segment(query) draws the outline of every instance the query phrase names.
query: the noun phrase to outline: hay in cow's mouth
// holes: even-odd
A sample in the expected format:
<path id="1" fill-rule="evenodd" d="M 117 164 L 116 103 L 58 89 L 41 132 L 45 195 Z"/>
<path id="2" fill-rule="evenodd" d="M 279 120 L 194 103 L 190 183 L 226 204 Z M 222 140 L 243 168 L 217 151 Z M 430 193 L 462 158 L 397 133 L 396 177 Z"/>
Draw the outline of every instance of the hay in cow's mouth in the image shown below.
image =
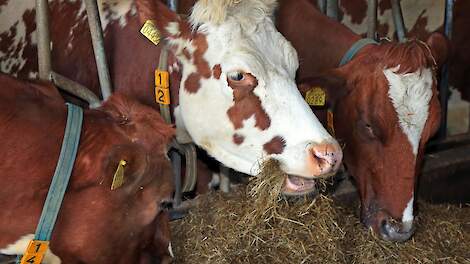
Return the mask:
<path id="1" fill-rule="evenodd" d="M 279 179 L 280 171 L 270 171 L 278 176 L 267 179 L 255 178 L 246 189 L 242 187 L 229 194 L 213 193 L 198 198 L 197 207 L 184 219 L 172 222 L 173 247 L 176 254 L 176 263 L 274 263 L 437 263 L 470 263 L 470 207 L 464 208 L 419 204 L 420 212 L 416 222 L 418 231 L 408 243 L 393 243 L 380 240 L 364 228 L 355 213 L 357 207 L 343 207 L 325 196 L 319 195 L 315 201 L 307 200 L 299 200 L 290 204 L 280 197 L 283 184 Z M 275 164 L 267 165 L 277 168 Z"/>

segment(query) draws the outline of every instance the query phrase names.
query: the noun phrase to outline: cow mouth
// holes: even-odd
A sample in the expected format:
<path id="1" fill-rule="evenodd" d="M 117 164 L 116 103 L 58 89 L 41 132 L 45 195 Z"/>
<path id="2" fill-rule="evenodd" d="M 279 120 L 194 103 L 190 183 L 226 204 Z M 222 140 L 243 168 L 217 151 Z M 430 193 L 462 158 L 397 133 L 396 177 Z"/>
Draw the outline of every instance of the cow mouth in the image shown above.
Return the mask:
<path id="1" fill-rule="evenodd" d="M 282 189 L 282 194 L 286 196 L 296 196 L 311 195 L 316 193 L 317 191 L 316 184 L 316 180 L 293 175 L 287 175 L 285 179 L 284 185 Z"/>

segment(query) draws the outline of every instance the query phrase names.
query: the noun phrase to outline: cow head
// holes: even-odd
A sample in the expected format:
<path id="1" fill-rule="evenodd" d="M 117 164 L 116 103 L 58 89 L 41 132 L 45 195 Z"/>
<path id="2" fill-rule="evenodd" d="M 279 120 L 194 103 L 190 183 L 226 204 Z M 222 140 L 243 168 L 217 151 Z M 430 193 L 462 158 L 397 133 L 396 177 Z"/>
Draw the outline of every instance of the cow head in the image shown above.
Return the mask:
<path id="1" fill-rule="evenodd" d="M 435 67 L 446 58 L 446 40 L 441 34 L 433 34 L 427 43 L 416 41 L 401 44 L 387 43 L 376 46 L 366 46 L 351 62 L 340 68 L 330 71 L 327 79 L 323 76 L 309 80 L 309 85 L 333 86 L 328 89 L 345 94 L 336 104 L 334 121 L 337 139 L 344 142 L 345 164 L 356 182 L 361 200 L 361 217 L 364 224 L 380 234 L 383 239 L 403 242 L 413 234 L 413 206 L 416 177 L 419 172 L 425 144 L 438 128 L 440 119 L 440 109 L 436 86 Z"/>
<path id="2" fill-rule="evenodd" d="M 197 2 L 190 16 L 189 23 L 181 19 L 157 0 L 139 0 L 137 5 L 142 22 L 150 19 L 154 21 L 181 64 L 182 79 L 179 94 L 179 105 L 175 111 L 177 125 L 180 131 L 183 127 L 195 143 L 224 164 L 239 171 L 253 175 L 257 170 L 261 161 L 270 157 L 280 160 L 282 169 L 291 176 L 286 178 L 286 192 L 300 193 L 314 188 L 312 178 L 329 175 L 336 171 L 342 159 L 342 153 L 337 143 L 320 124 L 299 93 L 294 80 L 298 64 L 297 53 L 290 44 L 274 27 L 271 16 L 276 5 L 274 0 L 237 1 L 229 0 L 206 0 Z"/>

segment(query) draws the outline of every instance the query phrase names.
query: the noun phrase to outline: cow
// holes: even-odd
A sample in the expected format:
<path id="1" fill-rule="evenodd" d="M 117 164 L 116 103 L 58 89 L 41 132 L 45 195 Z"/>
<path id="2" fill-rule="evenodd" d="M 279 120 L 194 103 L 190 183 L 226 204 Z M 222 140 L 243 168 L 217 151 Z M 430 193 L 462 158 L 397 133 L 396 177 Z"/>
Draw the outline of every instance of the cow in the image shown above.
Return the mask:
<path id="1" fill-rule="evenodd" d="M 180 82 L 172 78 L 171 92 L 178 139 L 182 142 L 192 141 L 226 166 L 250 175 L 256 174 L 262 161 L 268 158 L 278 159 L 286 176 L 286 193 L 304 193 L 315 189 L 314 178 L 331 175 L 337 170 L 342 158 L 341 148 L 315 117 L 297 90 L 294 77 L 298 64 L 296 52 L 286 39 L 275 29 L 272 17 L 277 0 L 231 1 L 202 0 L 196 3 L 187 21 L 179 17 L 158 0 L 124 0 L 116 2 L 102 2 L 102 24 L 113 87 L 124 94 L 141 102 L 156 108 L 153 90 L 154 85 L 153 72 L 157 68 L 161 45 L 156 46 L 139 33 L 142 24 L 149 19 L 154 21 L 178 62 L 170 64 L 170 70 L 181 76 Z M 51 12 L 52 64 L 55 71 L 96 91 L 98 87 L 98 80 L 92 52 L 84 5 L 81 1 L 50 1 Z M 11 53 L 2 63 L 10 67 L 9 72 L 24 76 L 35 76 L 29 65 L 35 62 L 34 53 L 34 9 L 31 3 L 22 3 L 20 7 L 8 0 L 2 7 L 2 14 L 6 16 L 5 28 Z"/>
<path id="2" fill-rule="evenodd" d="M 470 56 L 467 51 L 470 40 L 468 33 L 467 26 L 470 22 L 470 18 L 467 13 L 470 8 L 470 2 L 463 0 L 456 0 L 454 4 L 453 17 L 453 30 L 451 38 L 451 53 L 449 57 L 449 84 L 460 91 L 463 100 L 470 101 L 470 81 L 469 74 Z M 445 5 L 445 1 L 415 0 L 402 0 L 401 4 L 406 32 L 407 38 L 427 39 L 435 30 L 443 31 L 443 26 Z M 367 1 L 350 0 L 341 2 L 341 22 L 358 34 L 364 35 L 367 29 L 366 20 Z M 395 39 L 395 27 L 393 21 L 391 9 L 391 5 L 389 0 L 380 0 L 378 6 L 378 21 L 377 32 L 380 37 L 387 37 L 391 39 Z"/>
<path id="3" fill-rule="evenodd" d="M 174 134 L 174 128 L 166 124 L 153 109 L 117 93 L 95 110 L 85 110 L 80 142 L 70 181 L 52 235 L 50 246 L 43 263 L 151 263 L 169 263 L 171 259 L 171 250 L 168 215 L 163 206 L 171 197 L 173 190 L 170 163 L 166 155 L 167 144 Z M 22 255 L 28 243 L 33 237 L 59 155 L 67 117 L 67 108 L 52 84 L 25 82 L 0 74 L 0 126 L 2 161 L 0 165 L 2 188 L 0 192 L 0 255 Z M 124 168 L 124 185 L 111 191 L 113 175 L 121 160 L 128 162 Z"/>
<path id="4" fill-rule="evenodd" d="M 377 45 L 366 45 L 344 66 L 338 67 L 340 61 L 351 46 L 362 38 L 343 25 L 323 15 L 307 0 L 294 1 L 282 1 L 279 10 L 278 28 L 298 51 L 300 63 L 298 78 L 304 82 L 300 86 L 304 92 L 314 86 L 321 86 L 338 98 L 333 103 L 334 129 L 338 140 L 344 144 L 344 162 L 348 172 L 354 177 L 361 199 L 361 219 L 366 226 L 371 228 L 385 240 L 400 241 L 406 240 L 413 234 L 413 207 L 416 176 L 419 172 L 425 144 L 439 127 L 440 109 L 436 87 L 436 68 L 443 63 L 447 54 L 448 44 L 444 36 L 438 33 L 432 34 L 426 43 L 416 40 L 401 44 L 385 41 Z"/>

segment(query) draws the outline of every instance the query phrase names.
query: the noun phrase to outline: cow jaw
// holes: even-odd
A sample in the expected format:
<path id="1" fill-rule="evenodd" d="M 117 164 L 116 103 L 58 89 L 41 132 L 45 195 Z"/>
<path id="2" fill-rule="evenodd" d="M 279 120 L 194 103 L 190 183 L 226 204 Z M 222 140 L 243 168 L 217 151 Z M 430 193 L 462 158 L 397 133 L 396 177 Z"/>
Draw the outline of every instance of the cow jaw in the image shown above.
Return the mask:
<path id="1" fill-rule="evenodd" d="M 302 177 L 291 175 L 286 175 L 283 188 L 282 189 L 282 193 L 287 196 L 296 196 L 307 195 L 311 194 L 316 193 L 317 190 L 316 185 L 316 181 L 313 179 L 309 179 Z"/>

